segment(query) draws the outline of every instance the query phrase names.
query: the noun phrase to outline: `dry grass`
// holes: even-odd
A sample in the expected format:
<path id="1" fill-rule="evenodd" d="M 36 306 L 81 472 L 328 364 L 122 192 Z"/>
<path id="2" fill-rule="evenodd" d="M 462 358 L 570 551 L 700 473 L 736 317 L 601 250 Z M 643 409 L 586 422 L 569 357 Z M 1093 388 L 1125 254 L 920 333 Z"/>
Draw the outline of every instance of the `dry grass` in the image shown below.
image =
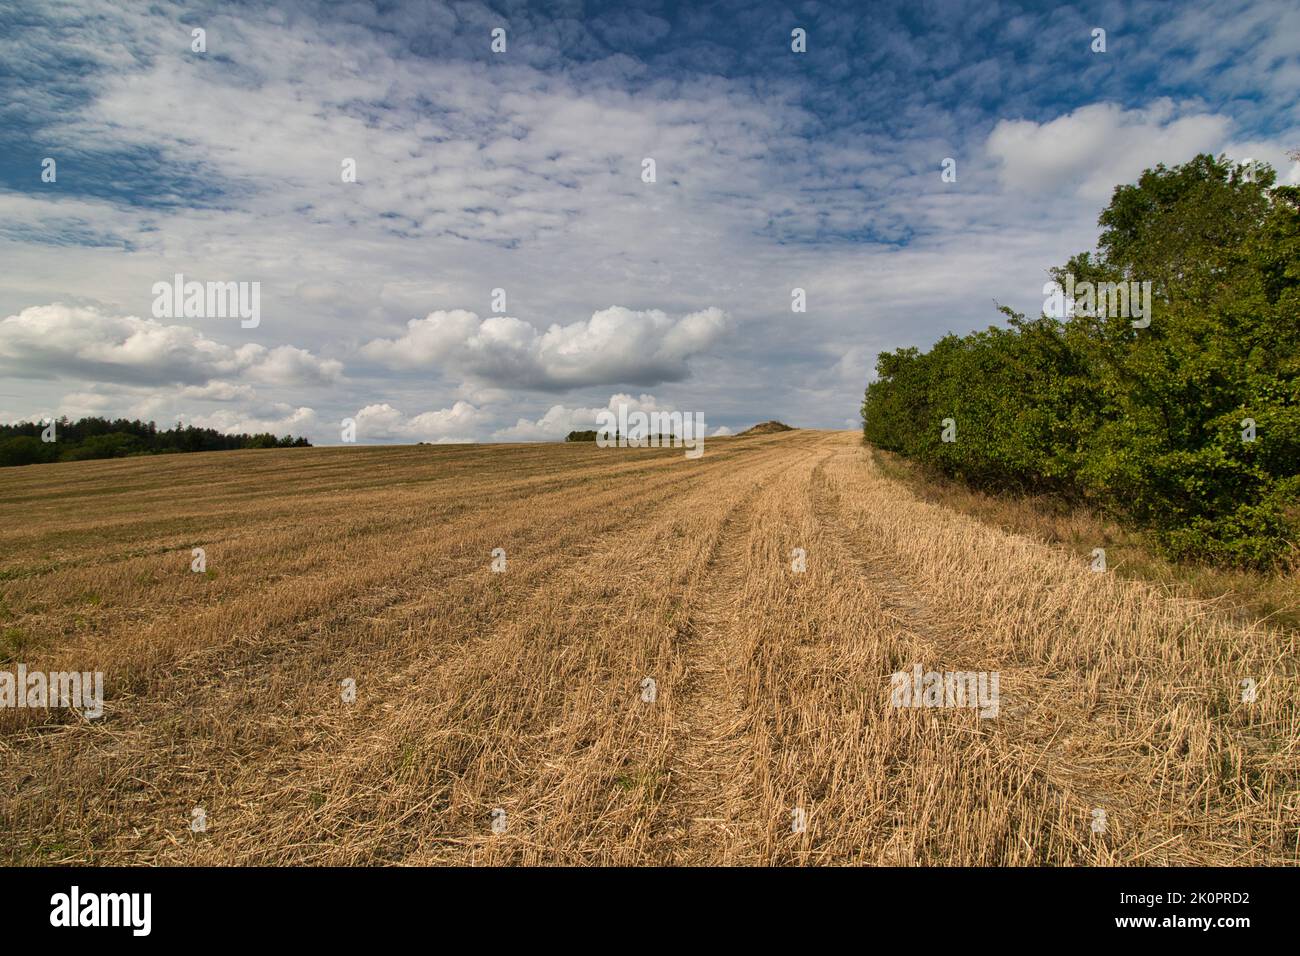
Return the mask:
<path id="1" fill-rule="evenodd" d="M 9 469 L 0 480 L 0 631 L 30 668 L 104 670 L 108 700 L 102 720 L 16 710 L 0 714 L 0 856 L 17 863 L 1176 864 L 1293 864 L 1298 860 L 1296 639 L 1136 581 L 1090 572 L 1084 559 L 923 500 L 880 471 L 853 433 L 798 431 L 711 443 L 697 462 L 676 450 L 600 449 L 590 445 L 273 450 Z M 888 677 L 917 661 L 930 669 L 999 671 L 1001 715 L 984 721 L 967 709 L 891 709 Z M 210 576 L 189 572 L 192 546 L 206 547 Z M 1238 681 L 1255 679 L 1259 699 L 1242 704 Z M 189 831 L 194 806 L 207 810 L 207 833 Z M 495 547 L 507 550 L 508 571 L 488 571 Z M 356 679 L 357 702 L 340 701 L 340 680 Z M 807 573 L 792 573 L 791 549 L 806 549 Z M 1107 810 L 1107 832 L 1092 833 L 1093 809 Z M 492 832 L 492 809 L 505 809 L 507 832 Z M 793 809 L 806 811 L 807 831 L 791 832 Z M 658 684 L 654 703 L 640 699 L 644 677 Z"/>
<path id="2" fill-rule="evenodd" d="M 1163 559 L 1143 533 L 1126 529 L 1106 517 L 1085 507 L 1074 507 L 1048 497 L 987 494 L 937 474 L 891 452 L 871 448 L 872 460 L 886 476 L 901 481 L 922 500 L 936 502 L 1017 534 L 1027 534 L 1045 542 L 1061 546 L 1080 556 L 1089 556 L 1094 548 L 1106 549 L 1108 568 L 1120 575 L 1156 584 L 1171 594 L 1210 601 L 1242 622 L 1260 622 L 1300 632 L 1300 560 L 1268 573 L 1203 564 L 1177 563 Z"/>

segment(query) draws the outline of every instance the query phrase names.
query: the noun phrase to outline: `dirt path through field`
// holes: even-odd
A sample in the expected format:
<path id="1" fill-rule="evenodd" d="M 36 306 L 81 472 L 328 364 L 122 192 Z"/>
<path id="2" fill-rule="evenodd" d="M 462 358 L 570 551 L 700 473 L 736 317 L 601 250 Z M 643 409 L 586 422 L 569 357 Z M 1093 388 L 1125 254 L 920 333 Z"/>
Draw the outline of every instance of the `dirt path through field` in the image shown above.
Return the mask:
<path id="1" fill-rule="evenodd" d="M 661 837 L 662 853 L 673 864 L 730 864 L 742 861 L 736 854 L 742 831 L 752 831 L 759 823 L 743 814 L 745 762 L 748 756 L 747 718 L 741 704 L 743 665 L 742 646 L 738 630 L 740 605 L 745 599 L 747 578 L 772 571 L 756 565 L 750 544 L 765 516 L 761 506 L 768 484 L 756 484 L 731 504 L 697 579 L 686 596 L 687 620 L 682 648 L 686 678 L 680 689 L 683 698 L 675 727 L 668 785 L 674 820 Z"/>

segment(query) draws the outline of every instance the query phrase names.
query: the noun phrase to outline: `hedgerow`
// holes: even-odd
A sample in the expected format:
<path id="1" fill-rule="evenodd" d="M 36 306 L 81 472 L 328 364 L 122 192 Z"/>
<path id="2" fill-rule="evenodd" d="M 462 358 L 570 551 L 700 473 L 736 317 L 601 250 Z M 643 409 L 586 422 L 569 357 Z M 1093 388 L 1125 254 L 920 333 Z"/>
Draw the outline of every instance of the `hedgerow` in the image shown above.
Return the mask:
<path id="1" fill-rule="evenodd" d="M 1150 324 L 1111 308 L 1087 316 L 1085 306 L 1031 319 L 1004 307 L 1008 326 L 941 339 L 926 353 L 912 347 L 881 354 L 862 406 L 864 438 L 985 489 L 1050 494 L 1094 504 L 1133 526 L 1149 528 L 1166 555 L 1181 558 L 1263 567 L 1296 556 L 1300 511 L 1300 187 L 1275 185 L 1274 171 L 1201 155 L 1181 166 L 1147 170 L 1135 185 L 1119 186 L 1100 218 L 1099 246 L 1050 271 L 1053 281 L 1079 290 L 1086 283 L 1150 283 Z"/>

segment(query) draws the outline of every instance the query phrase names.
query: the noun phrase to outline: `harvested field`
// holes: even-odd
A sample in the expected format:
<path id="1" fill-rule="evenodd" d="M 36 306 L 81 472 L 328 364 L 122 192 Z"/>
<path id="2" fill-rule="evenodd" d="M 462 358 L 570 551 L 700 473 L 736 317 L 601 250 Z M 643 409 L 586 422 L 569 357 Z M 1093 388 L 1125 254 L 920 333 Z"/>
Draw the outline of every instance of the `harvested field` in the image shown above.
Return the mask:
<path id="1" fill-rule="evenodd" d="M 0 710 L 0 856 L 12 864 L 750 864 L 1083 865 L 1294 864 L 1300 856 L 1296 646 L 1292 633 L 1232 621 L 1213 607 L 1092 570 L 1075 556 L 921 500 L 879 471 L 856 433 L 797 430 L 710 443 L 697 461 L 671 449 L 604 449 L 585 444 L 261 450 L 11 468 L 0 479 L 0 669 L 103 671 L 107 703 L 98 721 L 60 710 Z M 998 714 L 983 719 L 972 707 L 891 707 L 891 675 L 919 664 L 926 670 L 998 673 Z M 207 573 L 191 572 L 192 548 L 205 549 Z M 495 548 L 505 549 L 505 571 L 491 571 Z M 190 827 L 199 807 L 207 829 Z"/>

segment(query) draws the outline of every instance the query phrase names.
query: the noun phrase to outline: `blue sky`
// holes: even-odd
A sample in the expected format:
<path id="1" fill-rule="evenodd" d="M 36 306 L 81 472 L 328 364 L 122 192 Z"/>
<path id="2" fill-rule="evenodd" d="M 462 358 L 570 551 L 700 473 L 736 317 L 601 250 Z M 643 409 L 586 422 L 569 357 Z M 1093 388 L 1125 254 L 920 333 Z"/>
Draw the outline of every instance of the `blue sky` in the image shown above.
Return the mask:
<path id="1" fill-rule="evenodd" d="M 1047 269 L 1095 243 L 1096 218 L 1113 188 L 1157 162 L 1183 162 L 1201 150 L 1272 162 L 1283 181 L 1300 179 L 1285 150 L 1300 146 L 1300 6 L 1290 3 L 509 4 L 137 4 L 2 2 L 0 24 L 0 419 L 104 414 L 308 435 L 320 443 L 338 442 L 340 419 L 355 417 L 361 442 L 548 439 L 590 424 L 611 402 L 703 413 L 711 426 L 736 430 L 772 416 L 803 426 L 851 427 L 877 352 L 997 323 L 996 302 L 1036 312 Z M 179 272 L 195 280 L 260 282 L 262 320 L 256 329 L 225 318 L 154 318 L 152 286 Z M 794 287 L 807 290 L 807 313 L 790 311 Z M 807 53 L 791 51 L 793 29 L 807 31 Z M 491 30 L 506 29 L 506 52 L 491 51 Z M 44 158 L 57 160 L 57 181 L 41 182 Z M 207 52 L 191 50 L 192 29 L 206 30 Z M 943 159 L 956 159 L 956 182 L 941 181 Z M 341 182 L 345 158 L 356 160 L 357 182 Z M 641 181 L 645 157 L 656 160 L 656 182 Z M 1094 28 L 1106 30 L 1106 52 L 1092 52 Z M 491 309 L 496 288 L 507 291 L 504 313 Z"/>

